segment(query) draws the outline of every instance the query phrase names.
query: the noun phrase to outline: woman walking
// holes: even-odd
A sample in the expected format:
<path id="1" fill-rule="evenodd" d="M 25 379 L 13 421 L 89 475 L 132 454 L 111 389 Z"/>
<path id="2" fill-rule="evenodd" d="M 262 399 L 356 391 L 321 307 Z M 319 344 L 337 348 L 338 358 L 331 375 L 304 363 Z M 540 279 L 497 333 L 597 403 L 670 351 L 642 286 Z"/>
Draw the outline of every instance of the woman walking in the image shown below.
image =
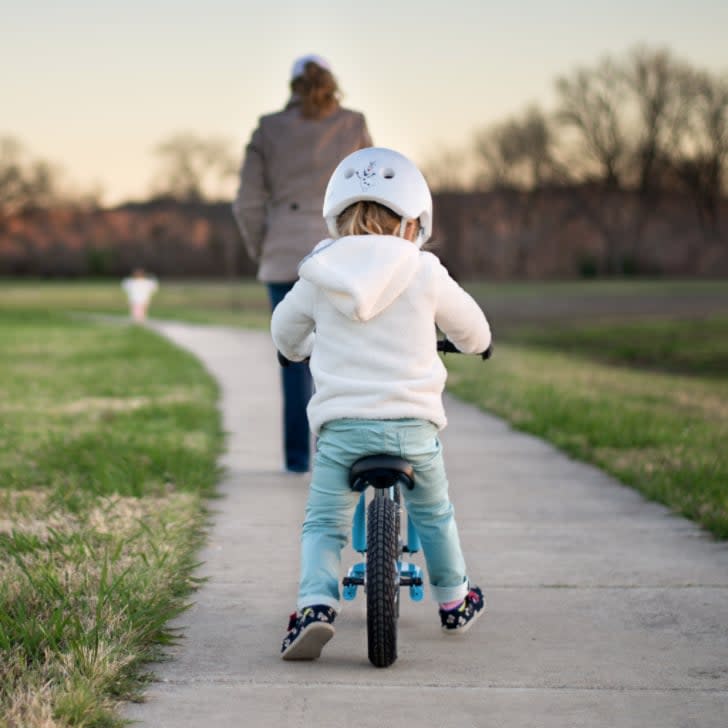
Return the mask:
<path id="1" fill-rule="evenodd" d="M 283 110 L 262 116 L 245 150 L 237 196 L 233 204 L 233 210 L 248 253 L 258 265 L 257 278 L 266 284 L 273 310 L 298 279 L 298 264 L 310 251 L 313 243 L 326 236 L 326 228 L 320 212 L 326 186 L 333 170 L 347 154 L 372 145 L 364 114 L 341 107 L 339 87 L 328 62 L 319 55 L 306 55 L 294 61 L 290 77 L 290 98 Z M 307 472 L 310 466 L 310 436 L 306 408 L 312 393 L 312 382 L 307 363 L 300 363 L 282 369 L 284 469 L 289 472 Z"/>

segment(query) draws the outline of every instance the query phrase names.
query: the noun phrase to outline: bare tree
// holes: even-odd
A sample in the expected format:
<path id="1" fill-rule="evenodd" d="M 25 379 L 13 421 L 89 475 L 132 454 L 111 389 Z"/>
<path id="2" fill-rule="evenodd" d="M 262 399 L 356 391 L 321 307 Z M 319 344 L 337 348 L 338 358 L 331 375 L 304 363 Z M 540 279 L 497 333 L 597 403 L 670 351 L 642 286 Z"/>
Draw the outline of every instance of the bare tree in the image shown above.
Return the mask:
<path id="1" fill-rule="evenodd" d="M 478 180 L 481 186 L 504 186 L 531 189 L 563 177 L 563 170 L 556 160 L 554 131 L 545 113 L 535 106 L 531 106 L 520 116 L 514 117 L 482 131 L 476 135 L 474 147 L 475 156 L 480 162 L 480 172 Z"/>
<path id="2" fill-rule="evenodd" d="M 687 111 L 683 119 L 683 125 L 676 131 L 670 157 L 677 177 L 693 199 L 702 231 L 706 237 L 720 237 L 720 209 L 728 175 L 728 75 L 713 75 L 704 71 L 694 71 L 685 74 L 682 90 L 684 105 Z"/>
<path id="3" fill-rule="evenodd" d="M 622 273 L 628 265 L 637 265 L 641 239 L 647 218 L 648 207 L 633 204 L 632 198 L 623 195 L 637 166 L 644 171 L 645 180 L 651 182 L 657 151 L 657 135 L 661 128 L 664 107 L 662 79 L 639 52 L 634 52 L 633 66 L 616 62 L 610 57 L 604 57 L 595 67 L 578 69 L 570 76 L 557 79 L 558 106 L 556 117 L 566 131 L 575 134 L 576 147 L 586 162 L 586 174 L 574 189 L 577 203 L 592 226 L 601 236 L 604 248 L 603 267 L 606 272 Z M 647 116 L 652 120 L 650 133 L 644 132 L 645 123 L 641 116 Z M 636 165 L 637 149 L 645 153 L 642 164 Z M 660 99 L 656 113 L 650 105 L 656 98 Z M 653 81 L 658 91 L 652 94 Z"/>
<path id="4" fill-rule="evenodd" d="M 155 151 L 163 164 L 154 188 L 157 194 L 169 196 L 183 201 L 194 202 L 221 197 L 222 186 L 229 179 L 235 176 L 237 169 L 236 160 L 231 150 L 231 144 L 226 140 L 215 137 L 205 138 L 193 132 L 179 132 L 156 146 Z"/>
<path id="5" fill-rule="evenodd" d="M 567 129 L 571 128 L 576 132 L 579 146 L 584 159 L 591 164 L 595 178 L 609 188 L 620 188 L 629 155 L 628 134 L 621 112 L 627 95 L 622 75 L 614 62 L 607 56 L 593 69 L 578 68 L 572 75 L 558 78 L 556 84 L 558 103 L 556 118 Z"/>
<path id="6" fill-rule="evenodd" d="M 426 178 L 431 189 L 435 192 L 462 192 L 471 187 L 471 170 L 465 150 L 441 145 L 434 153 L 422 166 L 423 173 Z"/>
<path id="7" fill-rule="evenodd" d="M 630 53 L 623 68 L 624 81 L 631 92 L 630 102 L 636 110 L 637 126 L 635 132 L 637 136 L 636 147 L 634 151 L 635 181 L 636 187 L 643 199 L 654 197 L 664 178 L 665 164 L 671 146 L 680 130 L 684 128 L 689 106 L 683 93 L 685 76 L 689 71 L 687 64 L 677 60 L 667 49 L 653 50 L 640 45 Z"/>
<path id="8" fill-rule="evenodd" d="M 506 158 L 510 155 L 506 139 L 508 135 L 508 122 L 502 122 L 491 126 L 477 133 L 474 142 L 474 155 L 478 162 L 479 171 L 476 177 L 476 183 L 478 187 L 487 188 L 511 186 L 513 184 L 510 163 Z"/>
<path id="9" fill-rule="evenodd" d="M 688 66 L 674 57 L 668 49 L 652 49 L 645 46 L 636 46 L 620 66 L 625 85 L 629 93 L 623 113 L 630 120 L 633 139 L 630 145 L 630 159 L 627 183 L 635 189 L 636 201 L 626 235 L 631 257 L 635 263 L 642 257 L 643 238 L 649 220 L 654 216 L 668 180 L 670 146 L 684 124 L 688 107 L 681 92 Z"/>
<path id="10" fill-rule="evenodd" d="M 477 179 L 479 186 L 492 189 L 514 214 L 510 221 L 514 229 L 515 244 L 514 271 L 517 275 L 527 275 L 528 260 L 532 249 L 538 243 L 541 236 L 547 234 L 553 222 L 540 203 L 548 183 L 561 182 L 565 179 L 565 170 L 557 160 L 555 151 L 556 139 L 552 125 L 545 113 L 535 106 L 530 106 L 524 113 L 482 131 L 476 135 L 474 146 L 474 157 L 479 161 L 480 173 Z"/>
<path id="11" fill-rule="evenodd" d="M 0 219 L 4 219 L 25 209 L 47 206 L 55 200 L 56 196 L 58 169 L 46 161 L 32 158 L 18 139 L 8 136 L 0 137 Z"/>

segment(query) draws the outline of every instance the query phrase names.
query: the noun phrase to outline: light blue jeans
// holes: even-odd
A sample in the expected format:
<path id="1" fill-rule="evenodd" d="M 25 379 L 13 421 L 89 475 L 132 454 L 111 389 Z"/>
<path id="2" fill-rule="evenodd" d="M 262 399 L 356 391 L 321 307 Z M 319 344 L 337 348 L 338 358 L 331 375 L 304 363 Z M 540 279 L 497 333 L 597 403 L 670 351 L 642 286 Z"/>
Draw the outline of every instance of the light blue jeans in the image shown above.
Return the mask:
<path id="1" fill-rule="evenodd" d="M 468 590 L 468 581 L 452 505 L 448 496 L 448 483 L 436 426 L 429 422 L 417 419 L 380 420 L 342 419 L 329 422 L 322 429 L 318 438 L 312 477 L 301 538 L 301 575 L 297 605 L 298 610 L 314 604 L 324 604 L 340 610 L 340 593 L 339 589 L 341 553 L 350 536 L 353 513 L 360 496 L 348 486 L 348 470 L 356 460 L 367 455 L 388 454 L 403 457 L 413 465 L 415 472 L 415 486 L 413 490 L 401 489 L 406 506 L 421 540 L 433 598 L 440 603 L 464 598 Z"/>

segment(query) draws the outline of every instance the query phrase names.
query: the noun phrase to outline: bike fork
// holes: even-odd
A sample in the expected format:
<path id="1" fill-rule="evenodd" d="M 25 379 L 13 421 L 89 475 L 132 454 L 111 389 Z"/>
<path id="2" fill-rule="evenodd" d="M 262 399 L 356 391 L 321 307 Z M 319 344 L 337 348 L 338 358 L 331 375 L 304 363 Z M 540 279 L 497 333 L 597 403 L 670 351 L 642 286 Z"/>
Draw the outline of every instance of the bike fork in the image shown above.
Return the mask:
<path id="1" fill-rule="evenodd" d="M 406 562 L 399 558 L 397 565 L 400 576 L 400 586 L 409 588 L 410 598 L 414 601 L 421 601 L 424 596 L 422 570 L 412 562 Z M 362 493 L 356 507 L 352 524 L 352 546 L 355 551 L 365 555 L 367 549 L 366 538 L 366 495 Z M 348 601 L 355 599 L 358 587 L 366 585 L 366 566 L 364 561 L 351 566 L 343 580 L 343 598 Z M 407 542 L 402 549 L 402 553 L 415 553 L 421 550 L 421 541 L 408 513 L 407 518 Z"/>

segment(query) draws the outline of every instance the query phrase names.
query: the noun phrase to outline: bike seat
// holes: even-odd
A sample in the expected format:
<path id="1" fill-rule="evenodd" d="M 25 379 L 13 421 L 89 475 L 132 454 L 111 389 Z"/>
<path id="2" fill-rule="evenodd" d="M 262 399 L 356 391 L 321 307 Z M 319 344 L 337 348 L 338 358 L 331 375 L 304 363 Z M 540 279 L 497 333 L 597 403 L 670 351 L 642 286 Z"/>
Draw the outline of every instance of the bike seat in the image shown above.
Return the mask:
<path id="1" fill-rule="evenodd" d="M 362 492 L 369 486 L 376 488 L 389 488 L 399 482 L 409 489 L 414 488 L 414 469 L 408 461 L 399 457 L 387 455 L 373 455 L 363 457 L 355 462 L 351 467 L 349 475 L 349 485 L 353 491 Z"/>

